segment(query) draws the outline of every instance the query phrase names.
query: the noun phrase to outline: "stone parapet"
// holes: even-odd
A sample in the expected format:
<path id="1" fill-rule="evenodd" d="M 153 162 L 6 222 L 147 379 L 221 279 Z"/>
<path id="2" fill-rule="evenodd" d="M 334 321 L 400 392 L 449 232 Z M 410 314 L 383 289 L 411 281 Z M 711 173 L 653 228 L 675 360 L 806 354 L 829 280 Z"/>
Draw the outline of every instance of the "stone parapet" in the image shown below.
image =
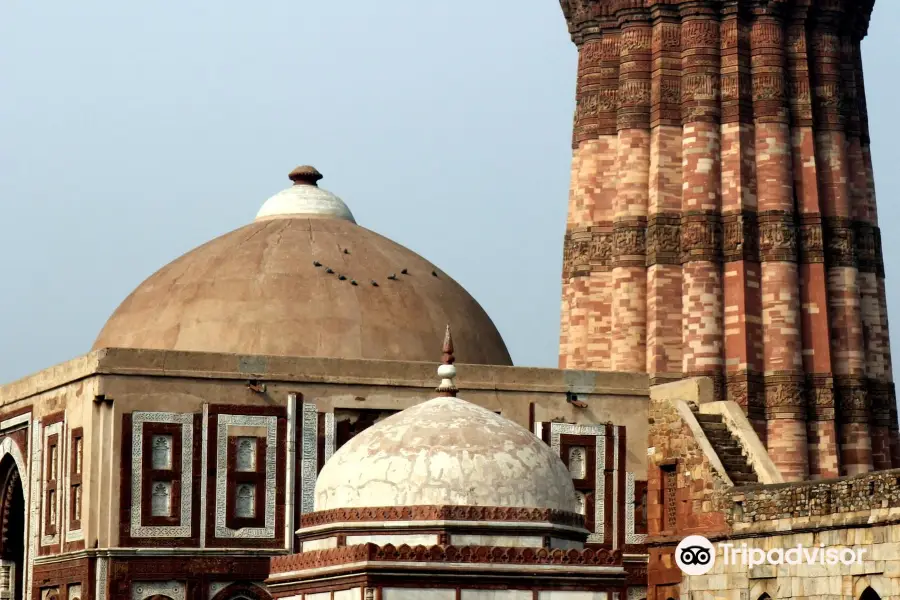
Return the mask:
<path id="1" fill-rule="evenodd" d="M 730 495 L 734 503 L 729 518 L 730 523 L 736 532 L 743 529 L 740 525 L 767 522 L 772 523 L 784 519 L 807 519 L 811 521 L 819 517 L 829 517 L 831 526 L 857 515 L 870 521 L 877 515 L 885 519 L 900 519 L 900 470 L 895 469 L 856 476 L 824 481 L 769 485 L 739 489 Z"/>

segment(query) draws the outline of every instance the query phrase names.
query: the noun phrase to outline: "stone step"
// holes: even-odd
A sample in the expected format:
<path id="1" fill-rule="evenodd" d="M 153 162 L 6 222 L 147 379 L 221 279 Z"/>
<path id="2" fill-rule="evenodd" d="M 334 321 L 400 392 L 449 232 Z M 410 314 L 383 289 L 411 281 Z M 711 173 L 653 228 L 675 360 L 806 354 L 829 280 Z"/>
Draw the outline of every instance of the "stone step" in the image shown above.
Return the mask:
<path id="1" fill-rule="evenodd" d="M 722 423 L 722 416 L 717 414 L 709 414 L 695 413 L 696 420 L 701 424 L 701 428 L 706 423 Z"/>
<path id="2" fill-rule="evenodd" d="M 747 485 L 752 484 L 758 484 L 759 482 L 756 476 L 746 476 L 742 477 L 738 476 L 734 476 L 728 475 L 731 479 L 735 486 Z"/>
<path id="3" fill-rule="evenodd" d="M 752 470 L 752 468 L 746 465 L 741 465 L 725 464 L 725 469 L 728 474 L 731 475 L 733 474 L 738 475 L 755 476 L 755 474 Z"/>
<path id="4" fill-rule="evenodd" d="M 701 422 L 701 429 L 705 432 L 723 432 L 727 434 L 728 432 L 726 425 L 720 421 L 718 422 Z"/>

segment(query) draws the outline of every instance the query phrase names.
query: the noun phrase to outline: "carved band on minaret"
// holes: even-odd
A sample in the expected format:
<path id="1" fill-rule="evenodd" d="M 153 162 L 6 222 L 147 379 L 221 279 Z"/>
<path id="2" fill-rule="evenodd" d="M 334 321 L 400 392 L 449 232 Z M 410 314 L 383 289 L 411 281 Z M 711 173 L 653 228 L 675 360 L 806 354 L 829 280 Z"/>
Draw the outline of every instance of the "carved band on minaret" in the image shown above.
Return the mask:
<path id="1" fill-rule="evenodd" d="M 679 376 L 712 377 L 717 398 L 729 398 L 742 406 L 785 478 L 830 477 L 900 464 L 900 435 L 891 374 L 881 235 L 877 218 L 860 43 L 868 26 L 873 2 L 736 0 L 560 0 L 579 56 L 573 147 L 573 191 L 565 247 L 561 365 L 579 368 L 645 370 L 653 383 Z"/>

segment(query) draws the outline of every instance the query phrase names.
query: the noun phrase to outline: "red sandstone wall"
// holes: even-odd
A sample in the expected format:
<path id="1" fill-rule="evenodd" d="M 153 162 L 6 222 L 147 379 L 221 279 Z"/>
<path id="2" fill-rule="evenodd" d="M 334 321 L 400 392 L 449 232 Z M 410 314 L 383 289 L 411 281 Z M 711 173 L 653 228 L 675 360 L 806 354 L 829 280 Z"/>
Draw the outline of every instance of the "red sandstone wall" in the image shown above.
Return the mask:
<path id="1" fill-rule="evenodd" d="M 724 505 L 729 487 L 712 468 L 688 426 L 683 422 L 673 404 L 665 400 L 651 400 L 649 411 L 650 426 L 648 444 L 652 451 L 648 458 L 648 534 L 652 542 L 648 569 L 649 587 L 647 600 L 657 598 L 663 600 L 681 584 L 682 573 L 674 561 L 674 548 L 682 538 L 692 534 L 711 536 L 729 531 L 724 514 Z M 665 468 L 674 469 L 677 484 L 675 497 L 671 498 L 664 489 L 666 485 Z M 671 527 L 667 515 L 673 500 L 675 505 L 675 528 Z"/>
<path id="2" fill-rule="evenodd" d="M 787 480 L 830 477 L 900 466 L 900 444 L 890 358 L 884 283 L 860 49 L 872 7 L 871 0 L 845 8 L 837 1 L 784 2 L 653 0 L 563 0 L 563 10 L 579 52 L 572 185 L 564 260 L 560 367 L 646 371 L 654 382 L 704 374 L 716 383 L 717 397 L 740 403 Z"/>

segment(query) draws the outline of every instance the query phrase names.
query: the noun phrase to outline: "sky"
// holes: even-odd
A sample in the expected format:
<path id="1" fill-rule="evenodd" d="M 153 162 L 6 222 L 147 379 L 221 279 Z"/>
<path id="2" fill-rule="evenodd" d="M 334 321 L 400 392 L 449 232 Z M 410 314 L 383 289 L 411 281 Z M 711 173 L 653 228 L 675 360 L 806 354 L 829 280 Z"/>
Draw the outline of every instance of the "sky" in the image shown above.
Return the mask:
<path id="1" fill-rule="evenodd" d="M 106 319 L 131 290 L 157 269 L 196 246 L 247 223 L 268 197 L 288 186 L 287 173 L 298 164 L 313 164 L 326 176 L 320 185 L 346 200 L 359 223 L 413 249 L 449 273 L 475 296 L 497 324 L 517 365 L 555 367 L 557 363 L 562 242 L 567 209 L 576 59 L 557 0 L 379 0 L 308 1 L 160 0 L 151 3 L 114 0 L 8 0 L 0 20 L 0 380 L 5 383 L 87 352 Z M 864 59 L 891 322 L 900 324 L 900 236 L 893 235 L 900 216 L 900 168 L 897 61 L 894 40 L 900 21 L 900 1 L 878 0 Z M 900 330 L 891 339 L 895 357 L 900 351 Z"/>

